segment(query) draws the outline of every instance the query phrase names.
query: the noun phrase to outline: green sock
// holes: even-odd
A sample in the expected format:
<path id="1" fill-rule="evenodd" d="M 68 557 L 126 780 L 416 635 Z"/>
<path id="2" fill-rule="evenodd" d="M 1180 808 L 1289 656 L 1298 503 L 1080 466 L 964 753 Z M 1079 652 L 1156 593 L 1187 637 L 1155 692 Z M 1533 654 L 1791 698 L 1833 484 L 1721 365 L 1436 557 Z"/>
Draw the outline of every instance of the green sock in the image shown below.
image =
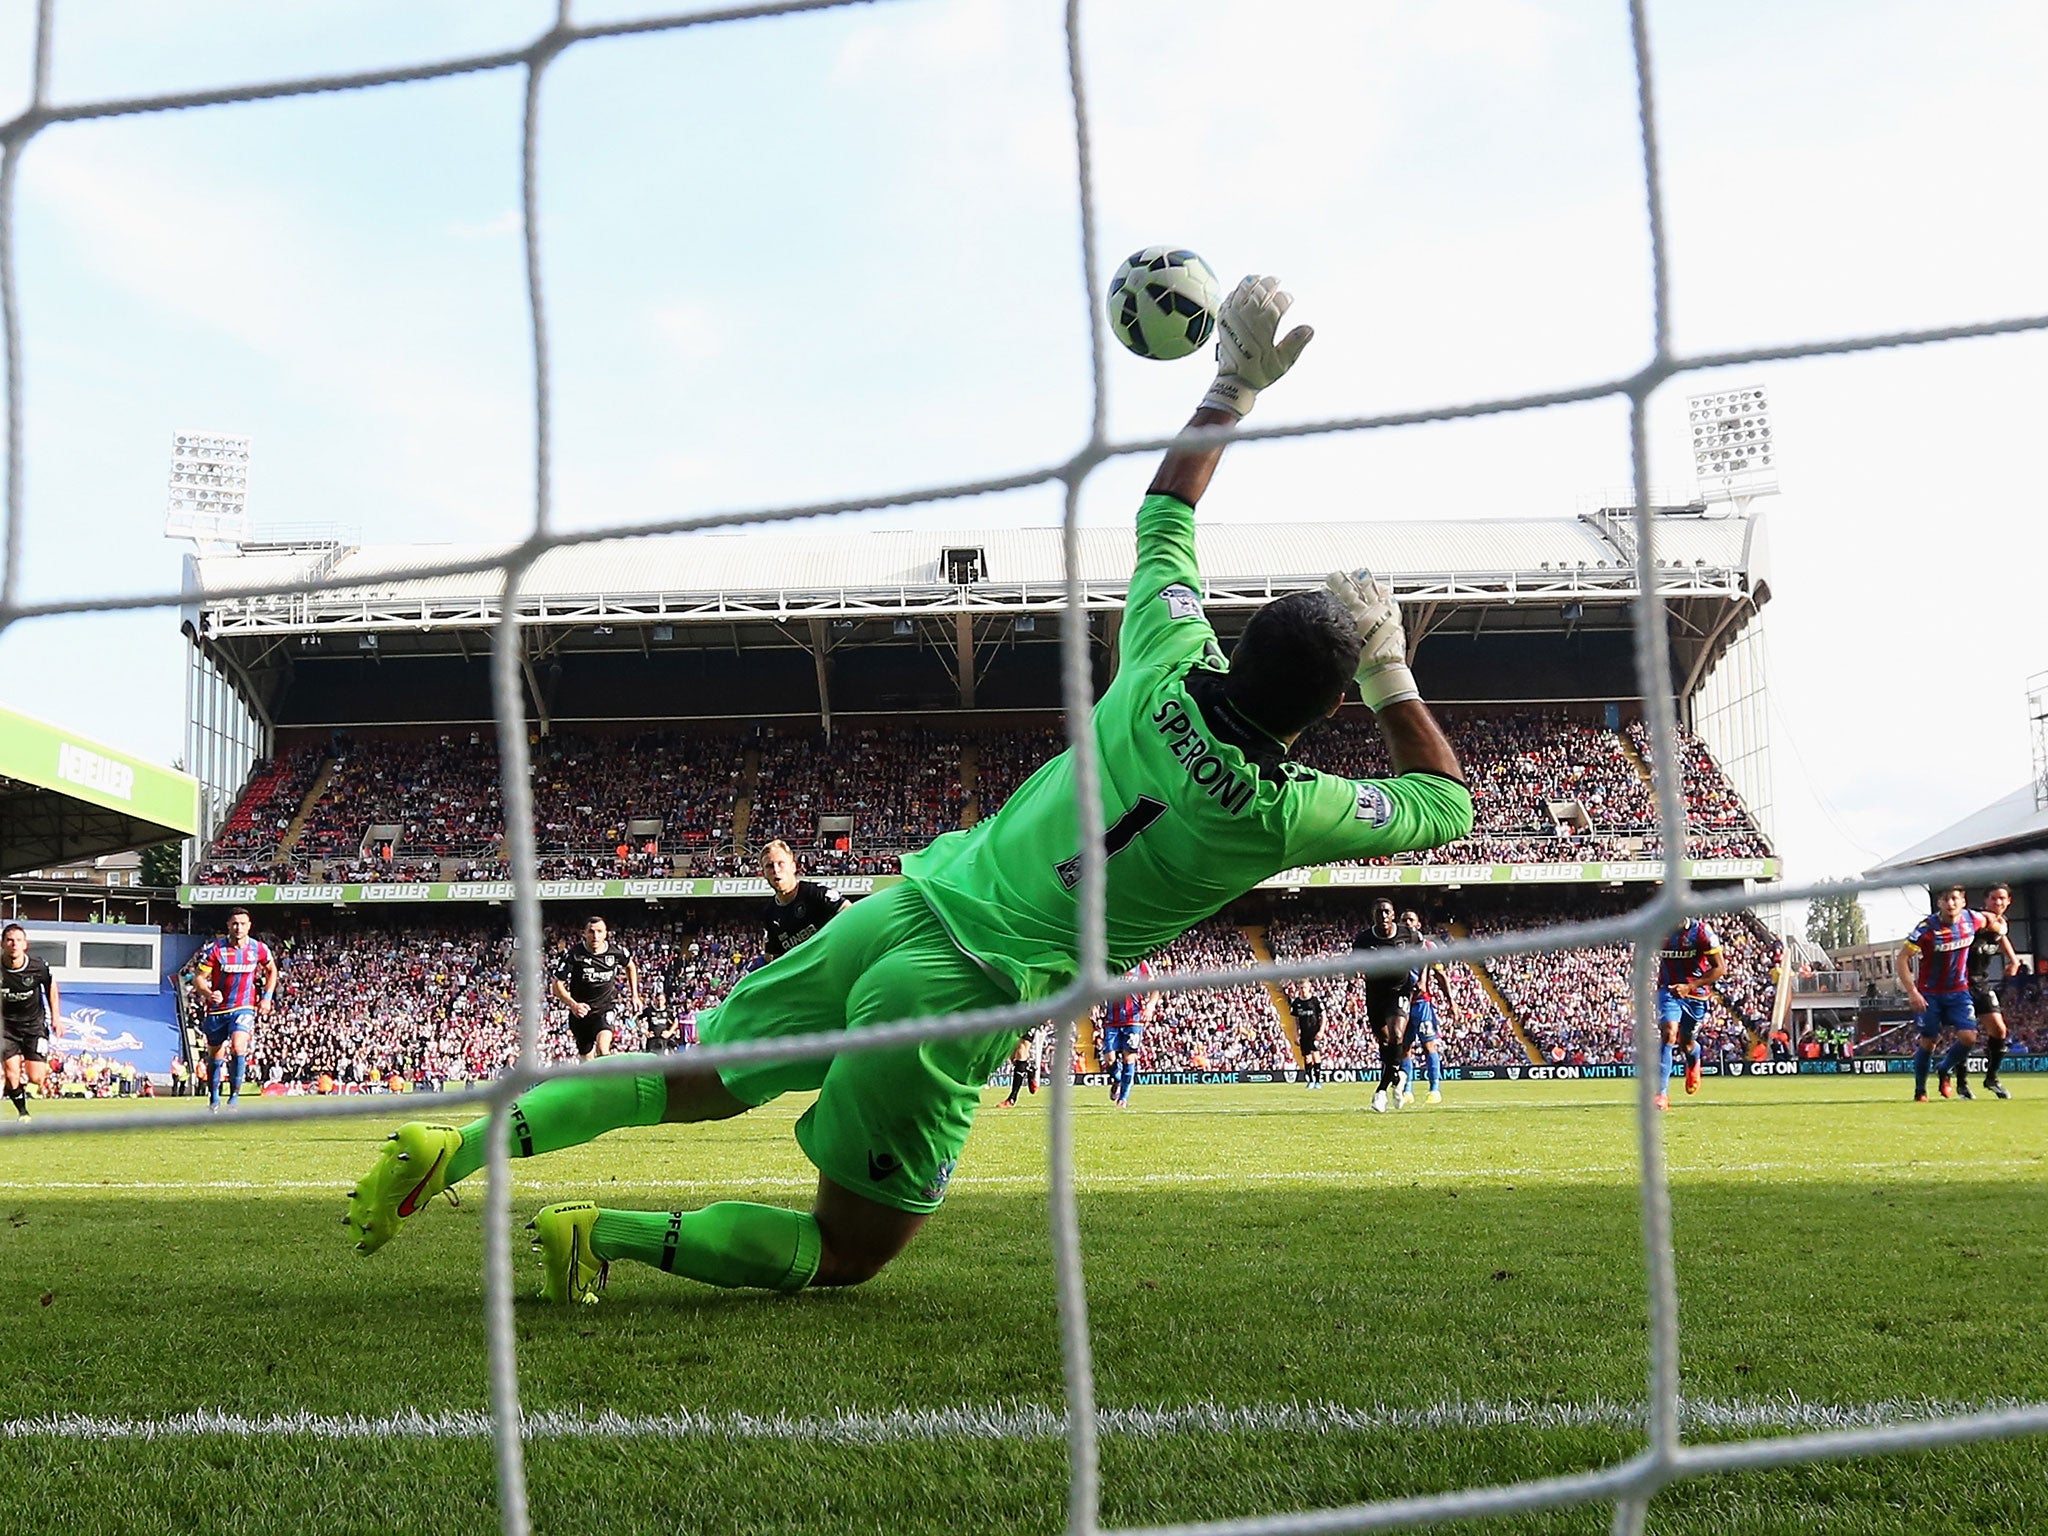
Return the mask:
<path id="1" fill-rule="evenodd" d="M 629 1258 L 715 1286 L 762 1288 L 790 1293 L 804 1288 L 815 1277 L 821 1258 L 821 1236 L 816 1220 L 807 1213 L 742 1202 L 722 1202 L 694 1212 L 599 1211 L 592 1230 L 591 1252 L 600 1259 Z"/>
<path id="2" fill-rule="evenodd" d="M 657 1074 L 570 1079 L 539 1083 L 511 1105 L 511 1155 L 517 1159 L 582 1144 L 619 1127 L 652 1125 L 661 1122 L 667 1103 L 666 1079 Z M 487 1160 L 490 1120 L 487 1116 L 461 1128 L 462 1145 L 450 1161 L 447 1183 L 451 1185 L 479 1170 Z"/>

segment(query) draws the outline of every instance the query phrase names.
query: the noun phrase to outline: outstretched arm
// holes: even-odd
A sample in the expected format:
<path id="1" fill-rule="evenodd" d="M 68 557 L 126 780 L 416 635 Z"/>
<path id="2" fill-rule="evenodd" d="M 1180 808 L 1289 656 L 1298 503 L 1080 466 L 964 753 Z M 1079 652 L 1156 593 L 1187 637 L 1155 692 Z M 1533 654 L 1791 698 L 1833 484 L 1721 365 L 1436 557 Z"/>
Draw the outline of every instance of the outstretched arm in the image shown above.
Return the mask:
<path id="1" fill-rule="evenodd" d="M 1177 445 L 1169 450 L 1148 488 L 1148 494 L 1171 496 L 1193 507 L 1205 492 L 1227 444 L 1217 441 L 1196 445 Z M 1229 410 L 1204 404 L 1191 417 L 1184 430 L 1234 426 L 1239 418 Z"/>
<path id="2" fill-rule="evenodd" d="M 1248 413 L 1259 394 L 1292 367 L 1313 335 L 1311 327 L 1299 326 L 1281 338 L 1277 330 L 1293 300 L 1275 277 L 1248 276 L 1224 300 L 1218 311 L 1217 375 L 1201 405 L 1187 424 L 1189 429 L 1233 426 Z M 1169 495 L 1193 507 L 1206 489 L 1226 445 L 1219 442 L 1170 449 L 1149 489 L 1151 494 Z"/>
<path id="3" fill-rule="evenodd" d="M 1388 748 L 1392 770 L 1396 775 L 1420 771 L 1463 781 L 1462 768 L 1454 750 L 1425 703 L 1416 698 L 1385 704 L 1375 715 L 1377 726 Z"/>

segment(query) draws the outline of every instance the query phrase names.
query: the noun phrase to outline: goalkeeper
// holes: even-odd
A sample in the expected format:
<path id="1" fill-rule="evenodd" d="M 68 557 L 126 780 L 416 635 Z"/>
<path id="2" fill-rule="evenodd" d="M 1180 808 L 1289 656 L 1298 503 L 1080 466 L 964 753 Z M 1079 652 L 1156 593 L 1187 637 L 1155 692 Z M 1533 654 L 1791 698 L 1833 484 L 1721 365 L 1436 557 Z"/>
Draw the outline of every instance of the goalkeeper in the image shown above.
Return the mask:
<path id="1" fill-rule="evenodd" d="M 1220 443 L 1185 443 L 1168 451 L 1137 516 L 1137 563 L 1124 612 L 1119 673 L 1092 713 L 1105 826 L 1108 965 L 1124 971 L 1283 868 L 1435 847 L 1469 833 L 1473 807 L 1454 752 L 1415 690 L 1398 611 L 1387 588 L 1363 575 L 1333 574 L 1326 589 L 1285 595 L 1255 612 L 1227 661 L 1203 612 L 1192 515 L 1223 453 Z M 991 1073 L 1010 1055 L 1022 1031 L 1012 1028 L 882 1050 L 713 1068 L 650 1058 L 645 1075 L 545 1081 L 509 1107 L 513 1156 L 530 1158 L 624 1127 L 728 1119 L 792 1091 L 818 1090 L 794 1133 L 820 1178 L 809 1212 L 732 1201 L 689 1212 L 616 1211 L 580 1201 L 546 1207 L 533 1222 L 549 1300 L 594 1301 L 608 1262 L 629 1258 L 715 1286 L 794 1290 L 865 1282 L 899 1254 L 941 1204 Z M 704 1045 L 854 1029 L 1049 997 L 1076 975 L 1079 857 L 1074 756 L 1067 751 L 1037 770 L 995 816 L 904 859 L 905 882 L 858 903 L 805 944 L 745 977 L 698 1021 Z M 483 1167 L 489 1120 L 458 1129 L 414 1122 L 397 1131 L 349 1201 L 346 1221 L 360 1251 L 375 1252 L 432 1196 Z M 1246 278 L 1220 308 L 1219 373 L 1189 428 L 1230 427 L 1293 365 L 1312 335 L 1307 326 L 1277 335 L 1291 300 L 1272 277 Z M 1388 746 L 1395 777 L 1375 782 L 1334 778 L 1288 759 L 1296 735 L 1335 711 L 1355 678 Z"/>

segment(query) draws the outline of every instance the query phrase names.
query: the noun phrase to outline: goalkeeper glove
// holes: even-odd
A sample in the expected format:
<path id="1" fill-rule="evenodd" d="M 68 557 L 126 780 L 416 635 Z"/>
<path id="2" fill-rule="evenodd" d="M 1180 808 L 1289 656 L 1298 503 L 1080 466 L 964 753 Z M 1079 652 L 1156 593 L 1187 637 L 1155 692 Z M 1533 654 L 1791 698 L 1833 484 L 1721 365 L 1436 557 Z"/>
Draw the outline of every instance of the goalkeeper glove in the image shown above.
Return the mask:
<path id="1" fill-rule="evenodd" d="M 1310 327 L 1299 326 L 1276 341 L 1279 324 L 1293 301 L 1273 276 L 1247 276 L 1224 300 L 1219 310 L 1217 354 L 1219 373 L 1201 404 L 1227 410 L 1241 419 L 1251 408 L 1259 392 L 1287 373 L 1314 334 Z"/>
<path id="2" fill-rule="evenodd" d="M 1377 713 L 1389 704 L 1420 698 L 1413 676 L 1406 662 L 1405 635 L 1398 608 L 1389 588 L 1373 579 L 1368 572 L 1334 572 L 1326 579 L 1329 590 L 1341 601 L 1352 616 L 1364 641 L 1356 674 L 1364 702 Z"/>

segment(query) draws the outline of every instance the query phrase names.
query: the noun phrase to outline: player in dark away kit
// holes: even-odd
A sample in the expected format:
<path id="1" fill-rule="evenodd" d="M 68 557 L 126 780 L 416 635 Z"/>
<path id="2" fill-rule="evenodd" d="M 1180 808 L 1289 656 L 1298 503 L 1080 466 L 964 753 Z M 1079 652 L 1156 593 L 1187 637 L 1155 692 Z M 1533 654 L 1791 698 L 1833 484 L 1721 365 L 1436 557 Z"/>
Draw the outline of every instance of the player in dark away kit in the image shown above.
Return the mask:
<path id="1" fill-rule="evenodd" d="M 609 943 L 607 920 L 595 915 L 587 920 L 583 938 L 569 947 L 557 966 L 551 994 L 569 1008 L 569 1027 L 581 1060 L 610 1054 L 622 1011 L 619 983 L 625 980 L 632 1013 L 638 1014 L 644 1008 L 636 962 L 625 951 Z"/>
<path id="2" fill-rule="evenodd" d="M 30 955 L 27 931 L 20 923 L 9 923 L 0 933 L 0 1072 L 4 1072 L 5 1094 L 21 1118 L 28 1118 L 27 1084 L 43 1085 L 49 1070 L 50 1039 L 56 1028 L 59 988 L 45 962 Z"/>
<path id="3" fill-rule="evenodd" d="M 825 925 L 851 904 L 834 888 L 798 877 L 794 856 L 787 843 L 778 838 L 764 847 L 760 859 L 761 871 L 775 895 L 763 911 L 768 958 L 773 961 L 823 929 Z"/>
<path id="4" fill-rule="evenodd" d="M 1366 977 L 1367 1021 L 1378 1050 L 1381 1066 L 1381 1082 L 1370 1105 L 1377 1114 L 1399 1106 L 1400 1082 L 1414 983 L 1412 970 Z M 1353 939 L 1353 951 L 1410 948 L 1410 938 L 1398 928 L 1393 902 L 1381 897 L 1372 904 L 1370 925 Z"/>
<path id="5" fill-rule="evenodd" d="M 1303 1083 L 1306 1088 L 1319 1088 L 1324 1084 L 1319 1054 L 1319 1037 L 1322 1029 L 1324 1009 L 1322 1001 L 1315 993 L 1304 990 L 1290 997 L 1289 1004 L 1296 1023 L 1298 1045 L 1303 1059 Z"/>

